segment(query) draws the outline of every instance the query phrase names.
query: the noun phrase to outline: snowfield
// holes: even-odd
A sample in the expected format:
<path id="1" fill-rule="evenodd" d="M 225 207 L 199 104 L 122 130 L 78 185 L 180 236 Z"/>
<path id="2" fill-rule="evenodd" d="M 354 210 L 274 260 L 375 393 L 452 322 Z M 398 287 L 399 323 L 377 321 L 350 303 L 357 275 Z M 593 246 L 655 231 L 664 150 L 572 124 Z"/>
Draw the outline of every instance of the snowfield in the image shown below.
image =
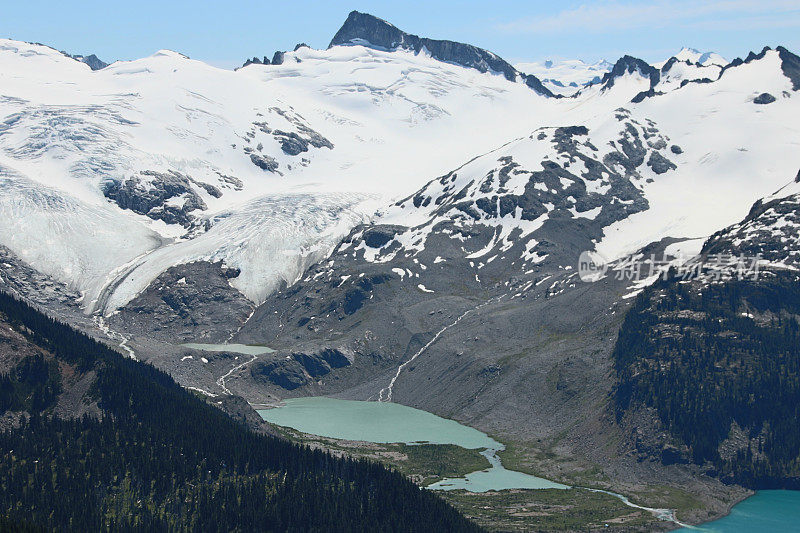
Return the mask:
<path id="1" fill-rule="evenodd" d="M 596 79 L 601 79 L 614 65 L 605 60 L 601 60 L 591 64 L 580 60 L 548 60 L 543 62 L 524 62 L 515 64 L 515 68 L 522 72 L 534 75 L 541 79 L 543 84 L 555 94 L 572 95 L 585 85 Z"/>
<path id="2" fill-rule="evenodd" d="M 636 183 L 650 207 L 606 227 L 596 249 L 610 260 L 666 236 L 701 238 L 742 219 L 754 201 L 777 190 L 800 169 L 800 99 L 782 70 L 778 52 L 727 70 L 712 83 L 680 83 L 720 71 L 718 56 L 677 58 L 701 64 L 677 63 L 656 90 L 666 93 L 632 104 L 631 98 L 650 88 L 649 79 L 637 72 L 619 77 L 609 90 L 593 84 L 576 98 L 545 98 L 519 82 L 404 51 L 387 52 L 360 46 L 339 46 L 326 50 L 301 49 L 286 54 L 284 65 L 250 65 L 236 71 L 222 70 L 165 49 L 137 61 L 118 62 L 96 71 L 45 46 L 0 39 L 0 242 L 35 268 L 82 292 L 87 312 L 110 313 L 128 303 L 169 266 L 199 260 L 222 261 L 242 272 L 231 284 L 257 304 L 283 283 L 294 283 L 310 265 L 321 260 L 356 225 L 374 220 L 413 226 L 426 222 L 431 212 L 386 207 L 483 154 L 459 174 L 459 182 L 479 181 L 495 168 L 500 154 L 510 155 L 534 172 L 546 157 L 557 157 L 547 143 L 531 137 L 538 129 L 586 125 L 600 154 L 613 152 L 621 134 L 619 107 L 642 126 L 651 121 L 680 153 L 665 153 L 677 168 L 659 175 L 644 164 Z M 765 91 L 777 99 L 768 105 L 756 105 L 754 98 Z M 517 176 L 508 187 L 522 189 L 526 181 Z M 609 69 L 604 63 L 579 75 Z M 533 221 L 512 223 L 529 231 Z M 574 215 L 598 216 L 597 210 Z M 511 230 L 502 228 L 500 242 Z"/>

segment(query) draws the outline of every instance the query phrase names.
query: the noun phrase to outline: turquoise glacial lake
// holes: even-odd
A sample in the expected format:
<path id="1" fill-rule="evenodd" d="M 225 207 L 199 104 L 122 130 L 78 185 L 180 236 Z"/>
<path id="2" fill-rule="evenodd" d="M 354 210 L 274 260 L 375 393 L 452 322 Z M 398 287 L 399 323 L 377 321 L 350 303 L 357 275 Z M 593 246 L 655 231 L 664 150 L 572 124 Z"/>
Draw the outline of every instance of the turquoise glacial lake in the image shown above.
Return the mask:
<path id="1" fill-rule="evenodd" d="M 681 529 L 680 532 L 737 533 L 765 532 L 774 533 L 796 533 L 800 531 L 800 491 L 764 490 L 736 505 L 728 516 L 701 526 Z"/>
<path id="2" fill-rule="evenodd" d="M 483 449 L 482 454 L 487 457 L 491 465 L 489 469 L 468 474 L 465 478 L 446 479 L 427 487 L 436 490 L 466 489 L 475 492 L 521 488 L 537 489 L 550 488 L 565 489 L 569 487 L 530 475 L 505 469 L 496 454 L 504 446 L 482 432 L 449 419 L 442 418 L 427 412 L 391 402 L 373 402 L 342 400 L 323 397 L 285 399 L 283 407 L 257 411 L 268 422 L 318 436 L 378 443 L 435 444 L 453 444 L 469 449 Z"/>
<path id="3" fill-rule="evenodd" d="M 332 438 L 380 443 L 433 444 L 453 444 L 469 449 L 480 449 L 492 466 L 488 469 L 471 473 L 464 478 L 445 479 L 429 486 L 433 490 L 465 489 L 474 492 L 520 488 L 529 489 L 557 488 L 564 489 L 569 487 L 530 475 L 505 469 L 496 453 L 504 446 L 482 432 L 449 419 L 445 419 L 424 411 L 390 402 L 371 402 L 343 400 L 321 397 L 286 399 L 281 407 L 257 411 L 268 422 L 311 434 Z M 685 532 L 698 531 L 712 533 L 747 533 L 759 531 L 774 533 L 800 532 L 800 491 L 759 491 L 752 497 L 735 506 L 727 517 L 699 526 L 678 530 Z M 666 509 L 648 509 L 664 518 L 671 519 L 671 512 Z M 626 501 L 621 495 L 609 493 Z"/>

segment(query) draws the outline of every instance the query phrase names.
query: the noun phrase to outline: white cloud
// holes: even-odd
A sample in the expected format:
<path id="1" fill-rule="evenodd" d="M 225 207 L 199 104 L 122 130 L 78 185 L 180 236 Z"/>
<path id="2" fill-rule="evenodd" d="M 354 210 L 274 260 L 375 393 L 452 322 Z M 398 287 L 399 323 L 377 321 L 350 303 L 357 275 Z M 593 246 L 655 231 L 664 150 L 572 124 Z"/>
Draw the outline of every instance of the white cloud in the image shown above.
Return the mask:
<path id="1" fill-rule="evenodd" d="M 678 25 L 700 29 L 744 29 L 758 27 L 800 27 L 800 6 L 796 0 L 765 0 L 761 1 L 731 0 L 698 1 L 676 0 L 658 0 L 639 2 L 625 2 L 607 1 L 584 4 L 576 8 L 562 11 L 552 15 L 521 20 L 499 25 L 497 29 L 510 33 L 606 33 L 629 30 Z"/>

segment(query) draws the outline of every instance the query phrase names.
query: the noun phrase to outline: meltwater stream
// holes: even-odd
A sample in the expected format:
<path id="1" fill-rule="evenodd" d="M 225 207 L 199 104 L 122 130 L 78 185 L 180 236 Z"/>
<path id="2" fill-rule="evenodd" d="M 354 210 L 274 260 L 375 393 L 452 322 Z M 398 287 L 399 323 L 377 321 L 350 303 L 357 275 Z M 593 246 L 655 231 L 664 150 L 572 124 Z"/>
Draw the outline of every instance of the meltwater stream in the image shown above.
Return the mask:
<path id="1" fill-rule="evenodd" d="M 234 394 L 226 387 L 226 381 L 231 375 L 257 360 L 258 356 L 274 352 L 275 350 L 265 346 L 255 345 L 249 345 L 230 343 L 219 344 L 197 343 L 183 343 L 182 347 L 203 351 L 212 352 L 219 352 L 240 354 L 250 356 L 250 359 L 236 364 L 216 380 L 216 384 L 220 387 L 225 394 L 230 395 Z M 191 387 L 195 390 L 207 395 L 214 394 L 202 389 Z"/>

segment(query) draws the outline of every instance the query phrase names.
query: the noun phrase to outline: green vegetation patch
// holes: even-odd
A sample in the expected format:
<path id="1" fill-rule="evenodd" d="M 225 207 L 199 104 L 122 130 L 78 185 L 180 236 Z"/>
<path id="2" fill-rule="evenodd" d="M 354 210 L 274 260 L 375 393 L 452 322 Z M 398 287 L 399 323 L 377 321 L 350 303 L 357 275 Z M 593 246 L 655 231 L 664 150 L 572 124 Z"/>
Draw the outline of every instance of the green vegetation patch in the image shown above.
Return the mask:
<path id="1" fill-rule="evenodd" d="M 612 496 L 580 489 L 561 490 L 557 489 L 515 490 L 475 494 L 460 490 L 446 492 L 444 497 L 465 515 L 487 529 L 494 531 L 579 531 L 608 528 L 616 529 L 648 530 L 667 529 L 670 524 L 659 520 L 647 511 L 631 508 Z"/>
<path id="2" fill-rule="evenodd" d="M 423 477 L 423 485 L 428 485 L 445 478 L 453 478 L 462 477 L 472 472 L 487 469 L 491 466 L 487 458 L 480 454 L 481 450 L 467 449 L 451 444 L 426 444 L 416 445 L 398 444 L 396 450 L 406 456 L 405 460 L 397 461 L 394 465 L 398 470 L 408 475 Z"/>
<path id="3" fill-rule="evenodd" d="M 41 353 L 23 358 L 8 374 L 0 374 L 0 415 L 8 411 L 23 411 L 39 413 L 54 404 L 58 395 L 62 390 L 61 377 L 57 362 L 51 359 L 47 361 Z"/>
<path id="4" fill-rule="evenodd" d="M 283 436 L 293 441 L 315 447 L 326 449 L 333 452 L 344 452 L 351 456 L 376 460 L 389 466 L 409 477 L 419 485 L 427 486 L 445 478 L 459 478 L 476 471 L 487 469 L 491 466 L 488 460 L 481 453 L 482 449 L 468 449 L 452 444 L 415 444 L 393 443 L 375 443 L 343 440 L 306 434 L 290 428 L 279 426 L 274 426 Z"/>

